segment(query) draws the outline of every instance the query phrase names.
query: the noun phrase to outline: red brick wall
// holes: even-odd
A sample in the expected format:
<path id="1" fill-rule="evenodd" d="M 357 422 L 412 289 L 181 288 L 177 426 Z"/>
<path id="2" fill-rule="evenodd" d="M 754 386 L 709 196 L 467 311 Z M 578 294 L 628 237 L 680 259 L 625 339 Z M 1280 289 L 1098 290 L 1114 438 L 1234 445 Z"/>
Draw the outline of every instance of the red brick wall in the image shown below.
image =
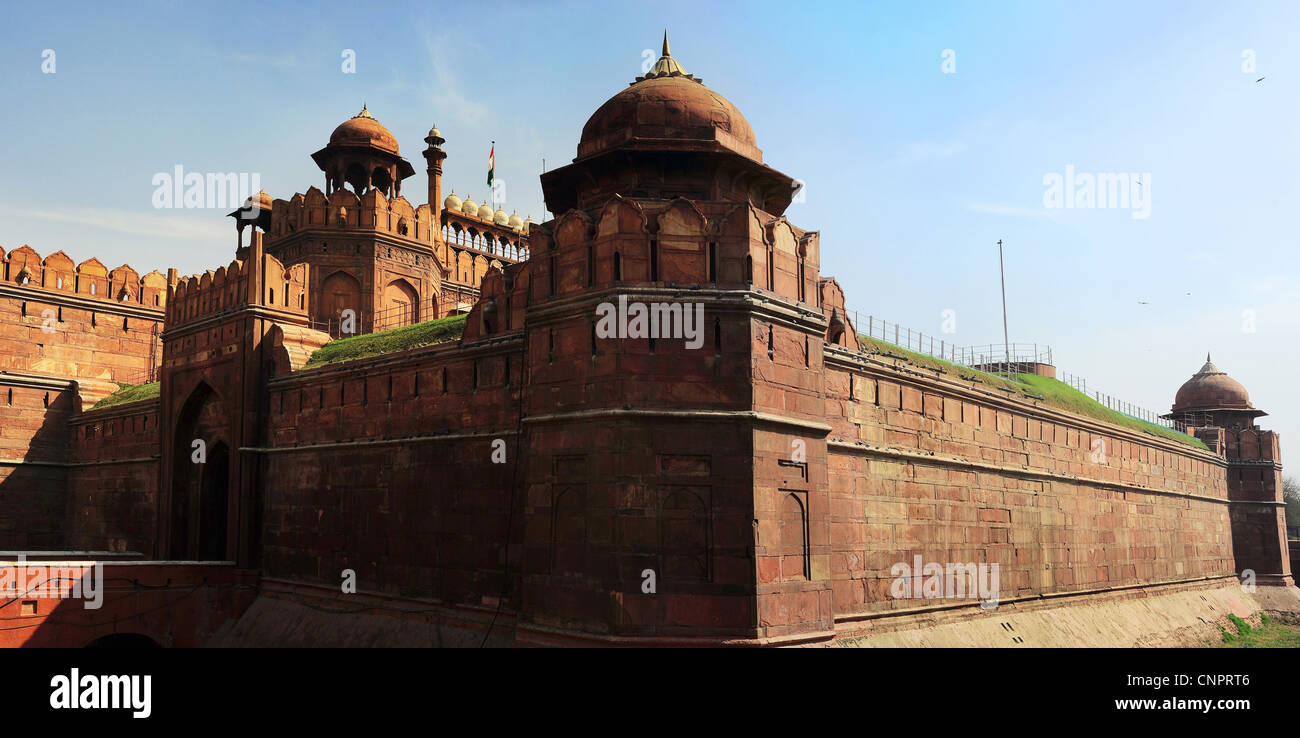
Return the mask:
<path id="1" fill-rule="evenodd" d="M 0 550 L 54 549 L 67 547 L 66 520 L 68 512 L 66 490 L 68 441 L 67 420 L 74 410 L 77 399 L 71 389 L 61 389 L 58 382 L 21 382 L 0 380 Z"/>
<path id="2" fill-rule="evenodd" d="M 1283 581 L 1293 574 L 1285 531 L 1285 510 L 1283 494 L 1280 441 L 1276 432 L 1254 428 L 1226 428 L 1221 430 L 1229 465 L 1227 471 L 1228 494 L 1233 503 L 1232 517 L 1237 571 L 1251 570 L 1263 578 Z"/>
<path id="3" fill-rule="evenodd" d="M 356 571 L 358 591 L 429 598 L 480 606 L 501 593 L 510 492 L 514 485 L 520 368 L 517 343 L 488 351 L 469 351 L 453 344 L 299 372 L 270 384 L 269 444 L 261 453 L 264 504 L 262 566 L 265 576 L 338 586 L 344 569 Z M 493 440 L 504 440 L 507 464 L 492 464 Z"/>
<path id="4" fill-rule="evenodd" d="M 43 260 L 27 246 L 10 253 L 0 265 L 0 370 L 20 371 L 68 379 L 90 379 L 141 382 L 148 379 L 148 370 L 159 365 L 161 350 L 157 333 L 161 332 L 166 284 L 165 278 L 155 272 L 142 278 L 125 265 L 109 272 L 93 259 L 73 269 L 72 262 L 59 252 Z M 118 298 L 124 289 L 128 296 Z M 19 281 L 27 275 L 28 283 Z"/>
<path id="5" fill-rule="evenodd" d="M 112 381 L 145 382 L 160 360 L 160 332 L 167 279 L 155 271 L 142 277 L 125 264 L 110 271 L 93 258 L 77 265 L 60 251 L 43 258 L 26 245 L 0 256 L 0 371 L 9 374 L 0 379 L 0 548 L 22 549 L 61 548 L 76 544 L 68 529 L 69 431 L 65 423 L 84 403 L 91 403 L 116 389 Z"/>
<path id="6" fill-rule="evenodd" d="M 71 526 L 70 544 L 75 550 L 132 551 L 150 555 L 153 551 L 157 532 L 159 465 L 158 403 L 155 399 L 86 412 L 71 418 L 72 465 L 68 473 Z"/>
<path id="7" fill-rule="evenodd" d="M 921 556 L 926 563 L 999 563 L 1002 599 L 1228 575 L 1234 571 L 1223 459 L 1181 444 L 1060 413 L 1040 405 L 970 388 L 969 383 L 901 366 L 879 356 L 868 360 L 839 358 L 827 373 L 827 414 L 830 422 L 828 510 L 835 613 L 841 619 L 879 611 L 930 606 L 948 601 L 896 599 L 890 595 L 891 565 Z M 849 396 L 849 375 L 854 376 L 853 398 Z"/>

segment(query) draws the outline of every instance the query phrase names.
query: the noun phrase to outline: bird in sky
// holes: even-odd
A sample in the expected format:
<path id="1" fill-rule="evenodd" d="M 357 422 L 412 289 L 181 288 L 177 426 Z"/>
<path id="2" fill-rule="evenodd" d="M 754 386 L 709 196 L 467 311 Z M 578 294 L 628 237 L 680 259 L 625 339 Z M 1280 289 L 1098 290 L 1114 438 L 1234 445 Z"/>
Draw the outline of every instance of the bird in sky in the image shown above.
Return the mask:
<path id="1" fill-rule="evenodd" d="M 1266 78 L 1264 77 L 1262 77 L 1258 79 L 1257 78 L 1256 83 L 1261 82 Z"/>

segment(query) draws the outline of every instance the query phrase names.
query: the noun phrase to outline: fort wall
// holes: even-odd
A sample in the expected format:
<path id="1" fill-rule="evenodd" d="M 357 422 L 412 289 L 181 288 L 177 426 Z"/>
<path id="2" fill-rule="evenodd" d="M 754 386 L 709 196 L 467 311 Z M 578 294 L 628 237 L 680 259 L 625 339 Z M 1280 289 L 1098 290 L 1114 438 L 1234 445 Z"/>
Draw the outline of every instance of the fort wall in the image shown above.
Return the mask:
<path id="1" fill-rule="evenodd" d="M 69 420 L 72 438 L 69 469 L 67 475 L 67 494 L 70 505 L 70 547 L 75 550 L 149 553 L 153 551 L 158 530 L 159 436 L 158 399 L 151 399 L 79 413 Z"/>
<path id="2" fill-rule="evenodd" d="M 143 382 L 154 378 L 162 356 L 160 342 L 168 279 L 156 271 L 142 276 L 126 265 L 110 270 L 93 257 L 77 265 L 61 251 L 44 257 L 26 245 L 7 252 L 0 248 L 0 418 L 0 548 L 31 549 L 67 547 L 73 542 L 66 523 L 69 513 L 68 481 L 73 468 L 69 417 L 117 389 L 115 382 Z"/>
<path id="3" fill-rule="evenodd" d="M 502 592 L 511 492 L 515 485 L 522 343 L 517 335 L 468 346 L 449 344 L 304 370 L 269 381 L 268 445 L 258 450 L 265 487 L 262 569 L 265 577 L 338 587 L 345 568 L 356 572 L 358 591 L 425 598 L 477 606 L 495 603 Z M 521 518 L 514 516 L 516 543 Z"/>
<path id="4" fill-rule="evenodd" d="M 953 599 L 911 600 L 892 597 L 893 564 L 923 562 L 1000 564 L 1000 601 L 1232 576 L 1234 572 L 1224 459 L 1207 451 L 1062 412 L 1038 403 L 976 388 L 971 383 L 880 356 L 862 356 L 832 349 L 827 374 L 829 489 L 821 515 L 829 534 L 831 556 L 829 582 L 834 591 L 836 623 L 841 629 L 884 612 L 942 608 L 956 603 Z"/>
<path id="5" fill-rule="evenodd" d="M 97 399 L 115 389 L 111 381 L 138 383 L 151 380 L 150 372 L 160 364 L 160 338 L 169 279 L 156 271 L 141 276 L 126 264 L 110 271 L 93 258 L 76 265 L 60 251 L 44 258 L 25 245 L 6 254 L 0 254 L 0 358 L 0 372 L 19 371 L 66 379 L 97 380 L 101 383 L 86 382 L 83 391 Z"/>

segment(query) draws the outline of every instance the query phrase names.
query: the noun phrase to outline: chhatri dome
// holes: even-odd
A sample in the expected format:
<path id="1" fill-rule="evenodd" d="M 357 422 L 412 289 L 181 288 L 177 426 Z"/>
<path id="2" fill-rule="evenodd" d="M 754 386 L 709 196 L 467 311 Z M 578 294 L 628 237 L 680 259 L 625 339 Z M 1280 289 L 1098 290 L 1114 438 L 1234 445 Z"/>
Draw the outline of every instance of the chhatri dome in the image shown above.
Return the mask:
<path id="1" fill-rule="evenodd" d="M 1246 388 L 1215 366 L 1207 353 L 1206 362 L 1196 374 L 1181 386 L 1178 391 L 1172 408 L 1173 412 L 1227 410 L 1253 410 Z"/>
<path id="2" fill-rule="evenodd" d="M 400 154 L 397 140 L 393 134 L 369 113 L 364 103 L 362 110 L 355 116 L 336 127 L 329 139 L 330 144 L 345 146 L 370 146 L 396 155 Z"/>
<path id="3" fill-rule="evenodd" d="M 679 62 L 671 56 L 665 31 L 661 57 L 644 77 L 639 77 L 597 109 L 584 126 L 578 148 L 578 160 L 624 144 L 641 143 L 660 150 L 685 144 L 690 148 L 720 149 L 736 152 L 761 163 L 762 158 L 750 123 L 733 104 L 704 85 L 701 79 L 687 73 Z"/>

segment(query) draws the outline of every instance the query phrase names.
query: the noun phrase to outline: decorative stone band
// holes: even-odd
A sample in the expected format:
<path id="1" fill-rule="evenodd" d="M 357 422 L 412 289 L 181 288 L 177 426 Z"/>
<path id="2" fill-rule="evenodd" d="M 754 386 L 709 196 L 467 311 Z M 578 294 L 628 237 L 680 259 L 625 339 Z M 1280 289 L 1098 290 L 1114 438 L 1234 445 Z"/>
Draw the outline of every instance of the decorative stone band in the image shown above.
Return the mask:
<path id="1" fill-rule="evenodd" d="M 918 461 L 938 466 L 957 467 L 994 472 L 1001 474 L 1117 489 L 1123 489 L 1146 494 L 1169 496 L 1228 505 L 1228 499 L 1178 492 L 1173 490 L 1154 488 L 1136 484 L 1095 478 L 1057 473 L 1025 467 L 1010 466 L 967 459 L 955 456 L 934 455 L 880 446 L 840 441 L 827 441 L 828 447 L 855 454 L 881 456 Z"/>
<path id="2" fill-rule="evenodd" d="M 159 456 L 137 458 L 125 459 L 99 460 L 83 462 L 61 462 L 27 461 L 0 458 L 0 466 L 18 467 L 22 466 L 39 467 L 72 468 L 112 465 L 154 463 L 159 463 Z"/>
<path id="3" fill-rule="evenodd" d="M 543 423 L 613 417 L 637 417 L 699 421 L 729 422 L 744 421 L 810 430 L 823 434 L 829 433 L 831 429 L 829 425 L 813 421 L 754 411 L 676 410 L 609 408 L 611 409 L 585 410 L 524 417 L 523 423 Z"/>
<path id="4" fill-rule="evenodd" d="M 1127 591 L 1149 589 L 1157 590 L 1178 588 L 1201 583 L 1207 583 L 1230 580 L 1238 582 L 1236 574 L 1141 583 L 1083 590 L 1047 593 L 999 599 L 997 604 L 1002 607 L 1016 603 L 1027 603 L 1048 601 L 1064 598 L 1092 596 L 1108 594 L 1121 594 Z M 979 602 L 958 602 L 912 608 L 883 610 L 866 613 L 843 614 L 835 616 L 836 624 L 893 618 L 962 609 L 978 609 Z"/>
<path id="5" fill-rule="evenodd" d="M 477 438 L 495 438 L 508 435 L 515 435 L 517 430 L 504 430 L 469 433 L 457 433 L 437 434 L 364 441 L 353 441 L 273 447 L 240 447 L 238 451 L 254 453 L 287 453 L 339 448 L 371 447 L 412 443 L 431 442 Z"/>
<path id="6" fill-rule="evenodd" d="M 148 307 L 128 302 L 114 301 L 36 287 L 11 285 L 0 283 L 0 297 L 6 297 L 45 304 L 65 306 L 99 313 L 112 314 L 161 322 L 164 317 L 164 309 L 160 307 Z"/>

